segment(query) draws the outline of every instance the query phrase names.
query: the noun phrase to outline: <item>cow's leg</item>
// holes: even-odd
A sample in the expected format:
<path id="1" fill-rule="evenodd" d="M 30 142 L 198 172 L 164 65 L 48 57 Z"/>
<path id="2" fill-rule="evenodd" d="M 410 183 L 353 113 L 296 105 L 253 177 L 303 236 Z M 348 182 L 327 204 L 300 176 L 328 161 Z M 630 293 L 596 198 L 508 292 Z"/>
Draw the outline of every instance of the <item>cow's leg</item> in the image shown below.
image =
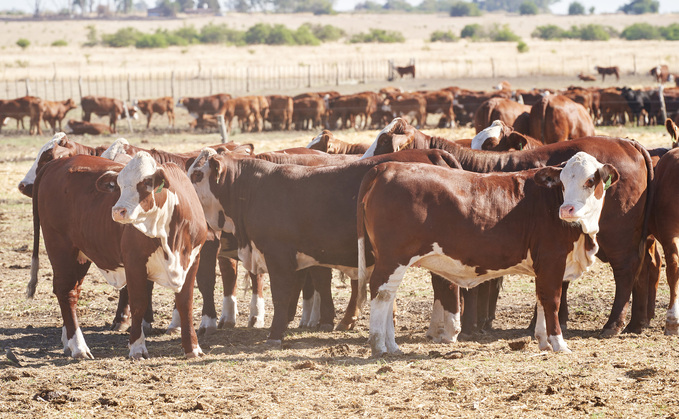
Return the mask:
<path id="1" fill-rule="evenodd" d="M 127 286 L 125 286 L 120 289 L 119 294 L 118 304 L 115 316 L 112 325 L 111 330 L 123 332 L 128 330 L 131 324 L 131 320 L 129 307 L 128 300 L 129 302 Z"/>
<path id="2" fill-rule="evenodd" d="M 313 307 L 313 300 L 315 292 L 313 280 L 308 269 L 304 269 L 296 272 L 295 275 L 296 280 L 294 281 L 290 301 L 291 310 L 294 301 L 296 310 L 296 302 L 299 297 L 300 290 L 302 294 L 302 311 L 299 326 L 300 328 L 305 327 L 310 327 L 310 323 Z"/>
<path id="3" fill-rule="evenodd" d="M 126 275 L 130 309 L 132 317 L 132 323 L 130 328 L 129 345 L 129 357 L 133 359 L 148 358 L 148 352 L 145 343 L 145 334 L 142 325 L 143 317 L 147 307 L 148 301 L 146 297 L 146 292 L 147 288 L 146 284 L 147 276 L 146 265 L 142 263 L 126 263 L 125 270 Z"/>
<path id="4" fill-rule="evenodd" d="M 492 330 L 492 323 L 495 319 L 496 310 L 497 306 L 497 301 L 499 297 L 499 293 L 502 287 L 503 277 L 499 277 L 493 279 L 489 281 L 489 288 L 487 310 L 487 315 L 486 320 L 483 325 L 481 325 L 482 330 Z"/>
<path id="5" fill-rule="evenodd" d="M 252 295 L 250 305 L 250 312 L 248 322 L 248 327 L 262 328 L 264 327 L 265 311 L 265 302 L 263 292 L 264 274 L 259 274 L 249 273 L 252 286 Z"/>
<path id="6" fill-rule="evenodd" d="M 409 265 L 408 262 L 401 264 L 396 264 L 391 266 L 384 266 L 377 262 L 370 277 L 370 292 L 371 296 L 370 325 L 369 341 L 373 357 L 381 356 L 386 353 L 395 354 L 401 353 L 395 341 L 395 331 L 393 319 L 393 306 L 397 290 Z"/>
<path id="7" fill-rule="evenodd" d="M 557 267 L 549 267 L 549 272 L 537 273 L 536 282 L 537 306 L 537 318 L 535 332 L 535 336 L 538 341 L 540 350 L 547 350 L 551 349 L 556 352 L 571 352 L 568 347 L 563 337 L 558 318 L 558 313 L 561 297 L 561 289 L 560 285 L 563 281 L 561 280 L 564 270 L 564 265 Z"/>
<path id="8" fill-rule="evenodd" d="M 214 300 L 214 291 L 216 279 L 216 272 L 217 254 L 219 250 L 219 239 L 207 240 L 200 251 L 200 262 L 196 276 L 196 282 L 203 299 L 203 304 L 201 320 L 198 330 L 199 334 L 214 332 L 217 328 L 217 315 Z M 173 321 L 173 326 L 175 329 L 181 326 Z"/>
<path id="9" fill-rule="evenodd" d="M 181 318 L 181 335 L 182 345 L 184 352 L 186 358 L 195 358 L 204 354 L 198 344 L 197 336 L 193 324 L 192 318 L 193 306 L 193 292 L 196 275 L 198 269 L 200 256 L 198 256 L 189 270 L 187 274 L 186 279 L 180 292 L 175 294 L 175 303 Z"/>
<path id="10" fill-rule="evenodd" d="M 679 292 L 679 239 L 674 239 L 663 247 L 666 261 L 666 274 L 670 292 L 670 296 L 668 308 L 666 316 L 665 335 L 679 335 L 679 302 L 678 298 Z"/>
<path id="11" fill-rule="evenodd" d="M 280 253 L 270 254 L 265 254 L 266 265 L 269 273 L 271 291 L 274 309 L 272 323 L 267 341 L 268 344 L 277 345 L 281 345 L 287 325 L 287 314 L 290 298 L 291 284 L 294 279 L 296 260 L 293 252 L 280 251 Z"/>
<path id="12" fill-rule="evenodd" d="M 220 256 L 218 259 L 220 269 L 222 277 L 224 293 L 223 297 L 222 312 L 218 326 L 220 328 L 233 328 L 236 324 L 238 315 L 237 298 L 237 273 L 238 261 L 234 259 Z"/>
<path id="13" fill-rule="evenodd" d="M 564 330 L 568 329 L 567 328 L 568 313 L 567 294 L 570 282 L 564 281 L 561 286 L 561 293 L 559 309 L 559 315 L 558 313 L 560 327 Z M 538 307 L 537 302 L 534 308 L 533 316 L 529 325 L 526 330 L 530 333 L 534 333 L 535 332 L 537 317 L 538 319 Z"/>
<path id="14" fill-rule="evenodd" d="M 641 333 L 642 329 L 649 327 L 650 321 L 654 316 L 655 312 L 655 302 L 660 273 L 660 257 L 654 237 L 648 237 L 646 244 L 646 250 L 640 273 L 634 284 L 632 306 L 632 312 L 630 321 L 625 330 L 626 332 Z"/>
<path id="15" fill-rule="evenodd" d="M 351 288 L 351 295 L 343 318 L 337 326 L 335 330 L 352 330 L 355 326 L 357 321 L 360 316 L 361 308 L 357 306 L 358 288 L 358 280 L 353 278 L 352 278 L 350 282 Z"/>
<path id="16" fill-rule="evenodd" d="M 314 305 L 310 322 L 312 327 L 318 326 L 323 331 L 329 331 L 333 330 L 333 326 L 335 313 L 334 304 L 332 298 L 331 288 L 332 276 L 332 269 L 323 267 L 310 267 L 310 272 L 313 281 L 313 285 L 315 290 L 314 295 Z"/>
<path id="17" fill-rule="evenodd" d="M 478 331 L 478 314 L 479 286 L 462 290 L 461 292 L 464 303 L 465 310 L 461 318 L 461 323 L 462 333 L 467 334 L 472 334 Z"/>
<path id="18" fill-rule="evenodd" d="M 461 322 L 460 288 L 442 277 L 431 272 L 432 280 L 432 285 L 434 292 L 434 305 L 432 311 L 432 316 L 429 329 L 426 335 L 435 342 L 440 343 L 455 343 L 462 329 Z"/>
<path id="19" fill-rule="evenodd" d="M 151 113 L 147 114 L 147 129 L 149 129 L 151 120 L 152 118 L 153 112 L 149 112 Z"/>
<path id="20" fill-rule="evenodd" d="M 168 110 L 167 114 L 168 116 L 168 123 L 169 127 L 174 128 L 175 126 L 175 116 L 173 111 L 172 110 Z"/>
<path id="21" fill-rule="evenodd" d="M 86 343 L 78 322 L 77 313 L 77 305 L 84 277 L 90 265 L 89 261 L 82 264 L 77 262 L 75 257 L 71 259 L 68 255 L 64 255 L 58 267 L 54 270 L 53 287 L 53 291 L 57 298 L 61 311 L 64 323 L 62 330 L 62 342 L 64 346 L 64 353 L 74 358 L 85 358 L 94 359 Z M 51 255 L 55 253 L 50 252 Z"/>

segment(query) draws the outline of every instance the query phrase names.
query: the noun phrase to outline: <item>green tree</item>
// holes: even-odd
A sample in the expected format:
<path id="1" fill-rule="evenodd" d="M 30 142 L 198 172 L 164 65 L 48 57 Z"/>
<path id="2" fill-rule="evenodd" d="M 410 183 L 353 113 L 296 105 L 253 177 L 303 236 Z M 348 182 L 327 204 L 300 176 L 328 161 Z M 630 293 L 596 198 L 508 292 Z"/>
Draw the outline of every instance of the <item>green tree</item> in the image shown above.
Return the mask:
<path id="1" fill-rule="evenodd" d="M 483 9 L 487 11 L 493 11 L 502 10 L 510 12 L 519 12 L 520 5 L 526 0 L 484 0 L 481 4 Z M 556 3 L 561 0 L 531 0 L 537 6 L 539 10 L 545 11 L 549 10 L 549 5 Z"/>
<path id="2" fill-rule="evenodd" d="M 558 26 L 552 24 L 548 24 L 550 25 L 539 26 L 533 31 L 531 35 L 533 38 L 537 38 L 547 40 L 560 39 L 566 37 L 566 31 Z"/>
<path id="3" fill-rule="evenodd" d="M 430 36 L 430 42 L 455 42 L 460 39 L 451 31 L 445 31 L 439 30 L 433 32 Z"/>
<path id="4" fill-rule="evenodd" d="M 477 4 L 460 1 L 458 1 L 451 6 L 450 12 L 450 16 L 454 17 L 471 16 L 480 16 L 481 12 Z"/>
<path id="5" fill-rule="evenodd" d="M 395 11 L 403 11 L 408 12 L 413 10 L 415 8 L 411 4 L 404 0 L 387 0 L 383 7 L 384 10 Z"/>
<path id="6" fill-rule="evenodd" d="M 539 10 L 537 5 L 531 1 L 527 0 L 520 5 L 519 10 L 520 15 L 534 15 L 538 14 Z"/>
<path id="7" fill-rule="evenodd" d="M 637 14 L 654 13 L 658 13 L 659 7 L 659 2 L 656 0 L 632 0 L 631 2 L 621 7 L 620 10 L 626 14 Z"/>
<path id="8" fill-rule="evenodd" d="M 659 30 L 661 34 L 662 37 L 667 40 L 675 41 L 679 40 L 679 23 L 673 23 L 665 27 L 661 27 Z"/>
<path id="9" fill-rule="evenodd" d="M 473 40 L 477 40 L 483 38 L 485 35 L 482 28 L 480 24 L 467 24 L 461 31 L 461 38 L 470 38 Z"/>
<path id="10" fill-rule="evenodd" d="M 378 3 L 372 0 L 366 0 L 366 1 L 362 3 L 358 3 L 354 8 L 354 10 L 359 11 L 375 12 L 379 12 L 383 11 L 382 7 L 383 6 Z"/>
<path id="11" fill-rule="evenodd" d="M 585 7 L 579 2 L 575 1 L 575 2 L 570 3 L 568 10 L 568 14 L 571 15 L 584 15 L 585 13 Z"/>
<path id="12" fill-rule="evenodd" d="M 23 51 L 24 50 L 30 45 L 30 41 L 29 40 L 24 38 L 21 38 L 16 41 L 16 45 L 20 47 Z"/>
<path id="13" fill-rule="evenodd" d="M 659 28 L 648 23 L 636 23 L 625 28 L 621 33 L 621 38 L 628 40 L 646 40 L 661 39 L 662 37 Z"/>

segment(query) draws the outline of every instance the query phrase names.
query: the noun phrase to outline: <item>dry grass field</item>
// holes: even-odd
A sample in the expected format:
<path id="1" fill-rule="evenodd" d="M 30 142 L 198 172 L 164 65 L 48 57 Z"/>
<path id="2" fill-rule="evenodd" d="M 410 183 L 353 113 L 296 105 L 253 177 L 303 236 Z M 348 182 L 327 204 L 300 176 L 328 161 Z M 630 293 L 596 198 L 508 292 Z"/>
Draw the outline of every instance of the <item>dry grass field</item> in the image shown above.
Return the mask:
<path id="1" fill-rule="evenodd" d="M 10 348 L 23 365 L 15 366 L 0 352 L 0 416 L 7 417 L 338 417 L 558 417 L 646 417 L 671 418 L 679 416 L 679 404 L 675 392 L 679 382 L 679 340 L 662 334 L 669 289 L 662 273 L 655 319 L 643 334 L 600 339 L 597 334 L 607 319 L 613 299 L 614 287 L 610 266 L 600 262 L 571 286 L 569 294 L 571 318 L 564 336 L 574 353 L 568 355 L 541 352 L 525 330 L 531 316 L 535 295 L 533 278 L 516 276 L 505 279 L 493 331 L 450 345 L 432 343 L 425 338 L 433 298 L 428 273 L 417 269 L 409 271 L 398 292 L 397 341 L 404 355 L 370 359 L 367 315 L 350 332 L 326 332 L 296 328 L 297 319 L 291 324 L 282 349 L 265 345 L 267 330 L 246 328 L 250 293 L 244 285 L 237 295 L 241 313 L 236 326 L 198 339 L 206 356 L 185 361 L 178 337 L 162 333 L 171 319 L 172 293 L 156 287 L 154 333 L 146 340 L 151 359 L 134 362 L 128 360 L 127 334 L 109 331 L 118 293 L 92 268 L 86 278 L 78 309 L 84 336 L 96 359 L 78 362 L 63 355 L 61 348 L 61 315 L 51 289 L 51 269 L 42 246 L 39 282 L 35 300 L 26 300 L 23 293 L 29 276 L 32 239 L 31 201 L 15 188 L 32 163 L 37 151 L 50 137 L 28 137 L 14 130 L 11 123 L 0 140 L 0 349 Z M 338 25 L 345 21 L 350 33 L 370 27 L 407 27 L 408 44 L 392 46 L 339 44 L 314 48 L 283 49 L 191 46 L 185 54 L 178 49 L 155 51 L 84 49 L 74 46 L 84 41 L 85 25 L 96 23 L 102 33 L 139 22 L 1 22 L 8 34 L 0 38 L 2 77 L 13 77 L 21 72 L 10 64 L 19 59 L 28 61 L 31 74 L 52 74 L 52 62 L 58 62 L 57 71 L 110 71 L 194 66 L 198 58 L 205 66 L 250 59 L 279 60 L 343 59 L 354 55 L 411 56 L 414 52 L 433 55 L 463 51 L 472 56 L 516 49 L 495 44 L 430 45 L 421 40 L 435 29 L 467 24 L 444 16 L 421 16 L 422 24 L 396 16 L 226 16 L 221 19 L 246 27 L 260 19 L 289 24 L 311 20 Z M 119 131 L 135 145 L 183 152 L 218 142 L 218 135 L 165 129 L 166 119 L 159 117 L 146 132 L 139 121 L 133 135 L 119 122 Z M 673 43 L 529 43 L 532 49 L 548 51 L 561 46 L 596 56 L 614 54 L 614 44 L 631 57 L 639 47 L 672 64 L 676 53 Z M 306 145 L 317 132 L 267 132 L 259 134 L 233 134 L 233 141 L 253 143 L 258 152 Z M 662 127 L 640 128 L 630 126 L 598 128 L 598 134 L 634 138 L 648 147 L 668 146 L 671 140 Z M 488 78 L 419 80 L 403 82 L 405 88 L 429 89 L 451 84 L 486 90 L 499 80 Z M 564 87 L 574 82 L 571 76 L 537 78 L 530 76 L 509 79 L 516 87 Z M 343 316 L 350 285 L 335 277 L 332 290 L 338 317 Z M 336 137 L 353 142 L 371 142 L 377 132 L 336 131 Z M 470 138 L 472 129 L 425 130 L 450 139 Z M 36 44 L 23 53 L 14 47 L 13 34 L 29 37 Z M 508 23 L 524 36 L 533 29 L 515 23 L 519 17 L 487 17 Z M 108 144 L 117 137 L 72 137 L 88 145 Z M 626 26 L 625 16 L 598 16 L 602 23 Z M 150 28 L 186 23 L 172 20 L 142 23 Z M 66 39 L 72 46 L 59 49 L 45 46 L 55 39 Z M 562 26 L 569 25 L 565 17 L 539 16 L 531 25 L 554 18 Z M 366 86 L 341 86 L 344 92 L 382 87 L 377 83 Z M 635 85 L 651 84 L 644 74 L 626 79 Z M 202 301 L 197 290 L 193 323 L 198 323 Z M 265 290 L 268 327 L 272 310 L 268 283 Z M 185 127 L 190 116 L 178 111 L 177 127 Z M 525 340 L 525 348 L 512 351 L 509 342 Z M 667 24 L 674 17 L 658 16 L 654 24 Z M 204 21 L 190 19 L 189 24 L 202 25 Z"/>

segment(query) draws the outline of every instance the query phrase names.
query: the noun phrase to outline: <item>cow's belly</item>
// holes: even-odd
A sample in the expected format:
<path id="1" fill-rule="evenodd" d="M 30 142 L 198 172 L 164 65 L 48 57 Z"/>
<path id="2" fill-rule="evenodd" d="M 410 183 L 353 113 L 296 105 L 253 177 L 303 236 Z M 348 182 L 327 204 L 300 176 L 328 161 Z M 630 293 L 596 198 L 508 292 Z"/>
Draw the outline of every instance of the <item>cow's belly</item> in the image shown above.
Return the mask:
<path id="1" fill-rule="evenodd" d="M 185 268 L 181 265 L 181 261 L 179 255 L 171 252 L 166 259 L 165 254 L 162 247 L 159 247 L 149 258 L 147 262 L 147 269 L 148 279 L 160 285 L 170 289 L 176 293 L 180 292 L 185 282 L 188 271 L 191 267 L 200 251 L 201 246 L 198 246 L 191 251 L 189 265 Z"/>

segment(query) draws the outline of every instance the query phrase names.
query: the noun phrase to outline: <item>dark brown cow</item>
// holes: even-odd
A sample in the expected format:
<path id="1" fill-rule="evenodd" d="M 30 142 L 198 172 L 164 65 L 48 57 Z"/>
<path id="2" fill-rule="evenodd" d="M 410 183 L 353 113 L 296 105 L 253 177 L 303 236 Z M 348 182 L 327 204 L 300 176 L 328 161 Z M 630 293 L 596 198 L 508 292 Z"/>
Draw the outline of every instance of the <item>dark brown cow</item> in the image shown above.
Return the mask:
<path id="1" fill-rule="evenodd" d="M 62 131 L 62 121 L 70 110 L 77 108 L 75 101 L 71 98 L 63 101 L 51 101 L 43 100 L 43 115 L 42 117 L 45 122 L 50 124 L 54 133 L 56 133 L 58 126 L 58 131 Z"/>
<path id="2" fill-rule="evenodd" d="M 398 74 L 400 78 L 404 78 L 406 75 L 410 75 L 414 80 L 416 71 L 415 65 L 410 65 L 408 66 L 396 66 L 395 69 Z"/>
<path id="3" fill-rule="evenodd" d="M 295 271 L 311 266 L 336 267 L 355 279 L 357 262 L 356 241 L 356 194 L 362 177 L 372 167 L 382 162 L 396 159 L 456 167 L 457 163 L 446 153 L 436 150 L 396 153 L 339 166 L 309 167 L 288 165 L 282 166 L 253 159 L 236 159 L 227 154 L 218 156 L 214 151 L 204 150 L 188 172 L 198 193 L 209 224 L 213 229 L 234 233 L 237 239 L 240 259 L 250 272 L 269 273 L 274 307 L 274 316 L 269 337 L 272 343 L 281 342 L 286 327 L 291 286 Z M 347 311 L 345 318 L 355 316 L 355 311 Z M 356 285 L 352 279 L 352 289 Z"/>
<path id="4" fill-rule="evenodd" d="M 65 351 L 75 358 L 93 358 L 78 323 L 76 309 L 83 279 L 91 263 L 95 263 L 109 283 L 119 288 L 128 283 L 132 320 L 129 344 L 131 358 L 148 357 L 142 325 L 142 317 L 146 310 L 146 278 L 174 290 L 182 327 L 182 345 L 186 358 L 201 355 L 192 321 L 193 286 L 199 259 L 199 251 L 206 238 L 207 230 L 204 216 L 197 206 L 196 196 L 181 168 L 173 164 L 158 166 L 148 153 L 140 153 L 123 169 L 122 165 L 97 157 L 80 155 L 51 162 L 38 173 L 33 193 L 34 243 L 31 276 L 27 291 L 29 297 L 34 294 L 37 281 L 39 231 L 43 231 L 45 246 L 53 268 L 53 290 L 59 302 L 64 322 L 62 337 Z"/>
<path id="5" fill-rule="evenodd" d="M 579 152 L 569 159 L 564 168 L 550 167 L 511 173 L 480 174 L 409 163 L 384 163 L 370 170 L 363 179 L 359 193 L 357 214 L 358 232 L 360 305 L 365 299 L 365 285 L 369 276 L 371 297 L 370 330 L 369 340 L 373 356 L 400 352 L 396 343 L 394 324 L 391 312 L 398 287 L 408 267 L 415 265 L 431 270 L 460 286 L 471 287 L 502 274 L 528 274 L 536 276 L 536 292 L 540 309 L 535 335 L 542 350 L 570 352 L 562 334 L 557 316 L 562 283 L 576 279 L 592 265 L 597 248 L 598 221 L 604 202 L 605 190 L 619 179 L 618 171 L 612 166 L 601 164 L 585 153 Z M 454 333 L 460 331 L 460 305 L 453 314 Z M 366 267 L 374 264 L 369 274 Z"/>
<path id="6" fill-rule="evenodd" d="M 602 83 L 605 79 L 605 75 L 615 75 L 617 80 L 619 81 L 619 68 L 616 66 L 606 67 L 602 67 L 596 66 L 595 69 L 602 77 Z"/>
<path id="7" fill-rule="evenodd" d="M 590 82 L 596 81 L 596 77 L 593 76 L 588 74 L 583 74 L 582 72 L 580 73 L 579 73 L 578 77 L 581 81 Z"/>
<path id="8" fill-rule="evenodd" d="M 611 164 L 618 168 L 620 175 L 620 183 L 611 189 L 603 211 L 600 223 L 601 230 L 598 237 L 600 246 L 599 258 L 610 263 L 616 284 L 616 294 L 611 313 L 602 333 L 607 336 L 618 333 L 624 328 L 625 314 L 631 291 L 634 287 L 634 299 L 632 307 L 632 317 L 626 329 L 637 333 L 643 328 L 648 326 L 647 311 L 647 285 L 635 281 L 641 266 L 646 238 L 644 234 L 650 187 L 653 177 L 652 162 L 647 150 L 635 141 L 615 138 L 597 136 L 545 145 L 536 149 L 502 153 L 475 151 L 441 138 L 428 136 L 410 126 L 403 120 L 398 119 L 382 131 L 365 156 L 371 156 L 411 148 L 441 148 L 454 155 L 465 170 L 484 173 L 494 171 L 518 171 L 563 162 L 579 151 L 584 151 L 603 163 Z"/>
<path id="9" fill-rule="evenodd" d="M 0 100 L 0 130 L 6 118 L 13 118 L 18 120 L 17 125 L 20 120 L 23 126 L 23 118 L 28 116 L 30 120 L 29 133 L 31 134 L 42 135 L 42 130 L 40 126 L 42 119 L 44 109 L 42 99 L 32 96 L 23 96 L 25 97 L 7 100 Z"/>
<path id="10" fill-rule="evenodd" d="M 271 124 L 273 130 L 290 130 L 292 127 L 294 104 L 293 100 L 290 96 L 276 95 L 270 95 L 266 97 L 269 105 L 268 120 Z"/>
<path id="11" fill-rule="evenodd" d="M 194 130 L 204 130 L 213 131 L 219 129 L 219 122 L 217 116 L 208 114 L 204 114 L 202 118 L 196 118 L 189 122 L 189 127 Z"/>
<path id="12" fill-rule="evenodd" d="M 546 144 L 588 136 L 595 135 L 593 120 L 586 109 L 581 105 L 562 95 L 549 95 L 544 97 L 536 104 L 531 108 L 529 120 L 529 135 L 541 141 Z"/>
<path id="13" fill-rule="evenodd" d="M 604 89 L 599 92 L 599 104 L 601 117 L 603 125 L 625 124 L 626 119 L 633 120 L 633 116 L 632 111 L 626 99 L 622 95 L 620 90 L 616 88 L 610 88 L 608 89 Z"/>
<path id="14" fill-rule="evenodd" d="M 83 121 L 90 122 L 92 114 L 102 117 L 109 116 L 109 125 L 111 134 L 116 132 L 116 123 L 118 119 L 128 116 L 138 120 L 138 108 L 134 106 L 127 108 L 127 115 L 125 111 L 126 103 L 118 99 L 105 97 L 93 96 L 86 96 L 81 99 L 81 106 L 83 110 Z"/>
<path id="15" fill-rule="evenodd" d="M 655 81 L 658 83 L 665 83 L 669 81 L 671 74 L 668 65 L 664 64 L 652 68 L 649 72 L 650 75 L 654 77 Z"/>
<path id="16" fill-rule="evenodd" d="M 331 129 L 335 129 L 356 128 L 356 121 L 358 117 L 362 117 L 362 129 L 368 128 L 369 124 L 368 120 L 373 111 L 376 107 L 374 95 L 369 94 L 359 93 L 357 94 L 340 96 L 330 99 L 328 105 L 328 124 Z"/>
<path id="17" fill-rule="evenodd" d="M 224 114 L 227 106 L 227 102 L 231 99 L 231 95 L 227 94 L 217 94 L 215 95 L 200 97 L 188 97 L 180 98 L 177 103 L 177 106 L 184 108 L 197 119 L 202 120 L 205 114 L 214 115 Z"/>
<path id="18" fill-rule="evenodd" d="M 139 109 L 142 114 L 146 115 L 147 119 L 147 130 L 150 126 L 150 122 L 153 114 L 156 113 L 160 115 L 167 113 L 168 119 L 168 125 L 173 128 L 175 123 L 174 106 L 174 101 L 172 97 L 164 97 L 156 99 L 148 99 L 135 101 L 135 104 Z"/>
<path id="19" fill-rule="evenodd" d="M 474 127 L 477 134 L 488 127 L 494 121 L 498 120 L 502 121 L 505 125 L 513 127 L 517 131 L 524 133 L 528 133 L 528 125 L 525 123 L 529 119 L 525 118 L 525 122 L 519 120 L 520 124 L 524 124 L 527 126 L 515 126 L 518 117 L 525 113 L 527 116 L 530 112 L 531 106 L 525 105 L 509 99 L 496 97 L 497 98 L 491 98 L 482 103 L 474 115 Z"/>
<path id="20" fill-rule="evenodd" d="M 79 135 L 83 135 L 87 134 L 91 135 L 112 134 L 111 127 L 108 125 L 97 123 L 93 123 L 85 121 L 78 121 L 70 118 L 65 128 L 69 130 L 69 134 Z"/>
<path id="21" fill-rule="evenodd" d="M 436 91 L 432 91 L 420 92 L 423 94 L 426 101 L 426 110 L 428 114 L 443 114 L 437 127 L 449 127 L 454 126 L 455 116 L 453 108 L 454 100 L 454 96 L 450 91 L 442 90 L 438 90 Z"/>
<path id="22" fill-rule="evenodd" d="M 426 124 L 427 114 L 427 103 L 425 98 L 419 93 L 403 93 L 401 94 L 387 96 L 382 103 L 381 108 L 385 111 L 391 113 L 392 118 L 399 117 L 409 116 L 413 118 L 416 126 L 423 128 Z"/>
<path id="23" fill-rule="evenodd" d="M 321 128 L 324 126 L 326 118 L 326 104 L 323 98 L 319 97 L 305 97 L 303 98 L 295 99 L 293 105 L 293 121 L 297 130 L 308 129 Z"/>
<path id="24" fill-rule="evenodd" d="M 370 145 L 371 144 L 357 143 L 348 143 L 334 137 L 331 131 L 327 130 L 323 130 L 323 132 L 314 138 L 306 147 L 310 149 L 322 151 L 331 154 L 358 154 L 362 155 L 366 152 Z"/>
<path id="25" fill-rule="evenodd" d="M 225 112 L 225 121 L 227 125 L 227 132 L 231 132 L 232 121 L 234 117 L 237 117 L 242 132 L 250 132 L 254 130 L 261 132 L 263 127 L 263 123 L 260 106 L 260 96 L 245 96 L 243 97 L 233 98 L 227 102 L 227 106 Z"/>

